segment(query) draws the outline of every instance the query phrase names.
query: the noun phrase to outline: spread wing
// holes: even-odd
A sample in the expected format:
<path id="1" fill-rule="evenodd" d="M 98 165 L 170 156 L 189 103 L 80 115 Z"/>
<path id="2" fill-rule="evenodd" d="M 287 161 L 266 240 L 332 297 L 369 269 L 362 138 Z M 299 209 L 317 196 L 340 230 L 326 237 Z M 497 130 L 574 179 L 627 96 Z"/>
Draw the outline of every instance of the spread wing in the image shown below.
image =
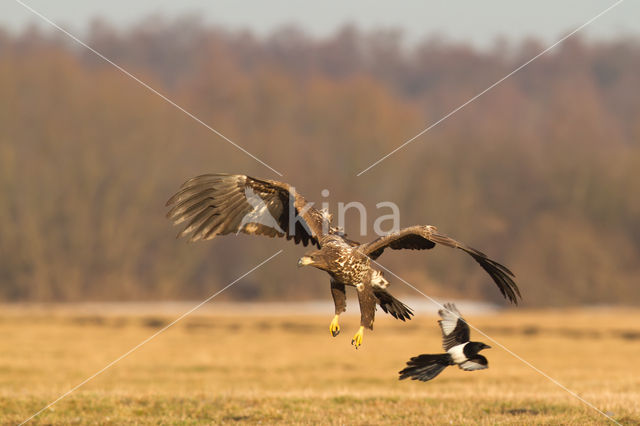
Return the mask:
<path id="1" fill-rule="evenodd" d="M 453 347 L 468 342 L 470 338 L 470 332 L 469 327 L 453 303 L 445 303 L 444 308 L 437 311 L 442 319 L 438 321 L 442 331 L 443 339 L 443 347 L 446 352 Z"/>
<path id="2" fill-rule="evenodd" d="M 466 361 L 460 364 L 459 363 L 459 368 L 466 371 L 471 371 L 484 369 L 488 369 L 488 360 L 482 355 L 478 355 L 473 358 Z"/>
<path id="3" fill-rule="evenodd" d="M 518 297 L 521 297 L 519 289 L 513 279 L 514 275 L 507 267 L 487 257 L 484 253 L 463 244 L 447 236 L 438 233 L 434 226 L 427 226 L 419 225 L 406 228 L 379 238 L 371 242 L 362 245 L 361 250 L 373 259 L 377 259 L 387 247 L 397 250 L 403 249 L 422 250 L 430 249 L 439 244 L 462 250 L 471 256 L 491 277 L 498 287 L 503 296 L 514 304 L 518 304 Z"/>
<path id="4" fill-rule="evenodd" d="M 190 179 L 181 186 L 178 192 L 166 202 L 171 208 L 166 216 L 176 224 L 186 223 L 185 228 L 177 235 L 180 237 L 191 234 L 189 241 L 208 240 L 220 235 L 243 233 L 253 235 L 263 235 L 271 237 L 285 237 L 307 246 L 310 242 L 317 246 L 324 229 L 330 230 L 329 218 L 310 204 L 288 184 L 270 180 L 262 180 L 243 175 L 207 174 Z"/>

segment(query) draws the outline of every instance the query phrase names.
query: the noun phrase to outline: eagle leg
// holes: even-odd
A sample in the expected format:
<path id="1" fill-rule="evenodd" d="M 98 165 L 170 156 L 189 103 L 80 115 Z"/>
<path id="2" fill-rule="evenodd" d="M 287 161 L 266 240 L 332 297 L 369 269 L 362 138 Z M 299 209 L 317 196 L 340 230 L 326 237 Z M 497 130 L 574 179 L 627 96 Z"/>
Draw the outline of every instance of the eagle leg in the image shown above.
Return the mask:
<path id="1" fill-rule="evenodd" d="M 340 333 L 339 319 L 339 315 L 346 310 L 346 299 L 345 284 L 335 281 L 332 277 L 331 282 L 331 291 L 334 302 L 335 308 L 335 315 L 329 326 L 329 330 L 332 336 L 335 337 Z"/>
<path id="2" fill-rule="evenodd" d="M 352 344 L 357 349 L 362 343 L 364 328 L 373 329 L 373 325 L 375 314 L 377 299 L 370 284 L 359 283 L 356 286 L 360 308 L 361 317 L 360 328 L 352 340 Z"/>
<path id="3" fill-rule="evenodd" d="M 329 329 L 330 332 L 333 337 L 336 337 L 340 332 L 339 320 L 339 316 L 340 315 L 336 314 L 330 324 Z"/>
<path id="4" fill-rule="evenodd" d="M 364 326 L 360 326 L 358 331 L 354 336 L 352 340 L 351 344 L 355 346 L 355 349 L 358 349 L 359 346 L 361 346 L 363 338 L 364 332 Z"/>

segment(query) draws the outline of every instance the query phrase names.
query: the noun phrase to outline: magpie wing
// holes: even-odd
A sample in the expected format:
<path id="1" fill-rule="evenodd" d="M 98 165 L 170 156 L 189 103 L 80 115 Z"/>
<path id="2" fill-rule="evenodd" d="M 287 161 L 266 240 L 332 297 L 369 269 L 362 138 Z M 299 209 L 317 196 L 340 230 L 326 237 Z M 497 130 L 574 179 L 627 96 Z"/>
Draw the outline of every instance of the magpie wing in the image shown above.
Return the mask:
<path id="1" fill-rule="evenodd" d="M 470 338 L 470 332 L 469 327 L 453 303 L 445 303 L 444 308 L 437 311 L 442 319 L 438 321 L 442 331 L 443 339 L 443 347 L 446 352 L 453 347 L 468 342 Z"/>
<path id="2" fill-rule="evenodd" d="M 482 355 L 478 355 L 473 358 L 466 361 L 460 364 L 459 363 L 459 368 L 466 371 L 470 371 L 486 369 L 488 368 L 488 360 Z"/>

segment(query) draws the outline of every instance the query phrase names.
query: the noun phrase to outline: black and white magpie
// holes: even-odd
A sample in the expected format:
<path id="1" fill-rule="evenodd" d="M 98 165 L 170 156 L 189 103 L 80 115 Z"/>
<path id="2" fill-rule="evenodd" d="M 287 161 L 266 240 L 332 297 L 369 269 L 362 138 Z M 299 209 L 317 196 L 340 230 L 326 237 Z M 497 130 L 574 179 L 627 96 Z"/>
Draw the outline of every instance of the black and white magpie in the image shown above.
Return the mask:
<path id="1" fill-rule="evenodd" d="M 444 370 L 447 366 L 456 365 L 461 369 L 468 371 L 484 369 L 488 368 L 488 360 L 478 352 L 491 347 L 481 342 L 470 342 L 470 328 L 453 303 L 447 303 L 438 312 L 442 319 L 438 321 L 443 335 L 443 348 L 448 353 L 440 354 L 423 354 L 411 358 L 407 363 L 407 367 L 399 372 L 399 380 L 409 378 L 413 380 L 428 381 L 434 378 Z"/>

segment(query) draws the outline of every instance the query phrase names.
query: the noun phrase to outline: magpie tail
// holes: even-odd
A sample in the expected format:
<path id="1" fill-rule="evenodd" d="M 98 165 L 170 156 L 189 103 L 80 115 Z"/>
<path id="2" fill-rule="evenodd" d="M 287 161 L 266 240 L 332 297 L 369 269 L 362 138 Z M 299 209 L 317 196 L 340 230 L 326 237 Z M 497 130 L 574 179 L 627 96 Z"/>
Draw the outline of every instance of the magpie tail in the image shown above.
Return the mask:
<path id="1" fill-rule="evenodd" d="M 413 311 L 409 307 L 401 302 L 384 289 L 374 288 L 374 295 L 376 296 L 379 305 L 384 312 L 390 314 L 395 318 L 403 321 L 412 319 Z"/>
<path id="2" fill-rule="evenodd" d="M 451 355 L 444 353 L 446 354 L 424 354 L 411 358 L 407 363 L 407 367 L 400 371 L 399 372 L 399 380 L 410 378 L 413 380 L 428 381 L 434 378 L 442 372 L 446 367 L 454 364 Z"/>

